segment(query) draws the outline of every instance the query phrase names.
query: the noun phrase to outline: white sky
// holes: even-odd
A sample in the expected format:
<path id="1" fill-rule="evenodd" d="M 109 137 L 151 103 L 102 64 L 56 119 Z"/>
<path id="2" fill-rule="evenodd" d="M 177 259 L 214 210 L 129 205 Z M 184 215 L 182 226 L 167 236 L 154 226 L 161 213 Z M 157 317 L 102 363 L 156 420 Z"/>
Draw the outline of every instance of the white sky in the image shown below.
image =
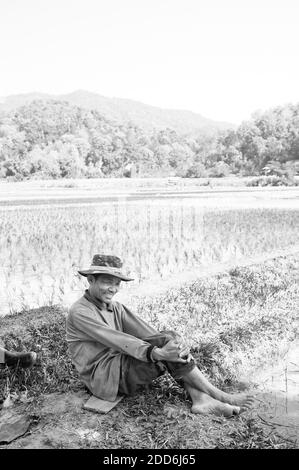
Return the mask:
<path id="1" fill-rule="evenodd" d="M 289 102 L 299 103 L 299 0 L 0 0 L 0 96 L 31 92 L 42 92 L 54 94 L 68 93 L 80 89 L 96 92 L 102 95 L 133 99 L 156 106 L 191 110 L 213 119 L 238 123 L 249 118 L 252 112 Z"/>

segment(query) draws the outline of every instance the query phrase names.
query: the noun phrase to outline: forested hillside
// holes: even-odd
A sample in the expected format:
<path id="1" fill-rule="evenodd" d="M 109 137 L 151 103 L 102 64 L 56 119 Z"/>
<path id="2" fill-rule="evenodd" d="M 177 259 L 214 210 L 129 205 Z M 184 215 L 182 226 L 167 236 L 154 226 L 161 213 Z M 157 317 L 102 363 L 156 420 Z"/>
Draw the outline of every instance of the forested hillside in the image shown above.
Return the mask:
<path id="1" fill-rule="evenodd" d="M 238 175 L 258 175 L 274 167 L 282 169 L 294 167 L 294 163 L 299 160 L 299 104 L 275 108 L 263 113 L 256 113 L 250 121 L 244 123 L 236 129 L 220 131 L 207 135 L 201 132 L 183 135 L 171 129 L 145 129 L 130 122 L 122 123 L 105 118 L 99 111 L 84 109 L 66 102 L 36 100 L 15 110 L 3 111 L 0 116 L 0 177 L 18 180 L 32 178 L 48 178 L 130 176 L 172 176 L 190 177 Z"/>
<path id="2" fill-rule="evenodd" d="M 78 90 L 71 93 L 63 95 L 51 95 L 40 93 L 34 93 L 15 95 L 11 95 L 5 98 L 0 99 L 0 111 L 12 111 L 22 106 L 27 105 L 36 100 L 47 101 L 62 101 L 85 109 L 98 111 L 105 119 L 116 121 L 120 124 L 124 124 L 131 122 L 145 130 L 170 128 L 181 134 L 190 134 L 194 132 L 202 131 L 206 134 L 211 134 L 218 130 L 223 130 L 237 127 L 232 124 L 225 122 L 214 121 L 196 113 L 187 110 L 175 109 L 165 109 L 153 106 L 134 100 L 119 98 L 112 98 L 83 90 Z"/>

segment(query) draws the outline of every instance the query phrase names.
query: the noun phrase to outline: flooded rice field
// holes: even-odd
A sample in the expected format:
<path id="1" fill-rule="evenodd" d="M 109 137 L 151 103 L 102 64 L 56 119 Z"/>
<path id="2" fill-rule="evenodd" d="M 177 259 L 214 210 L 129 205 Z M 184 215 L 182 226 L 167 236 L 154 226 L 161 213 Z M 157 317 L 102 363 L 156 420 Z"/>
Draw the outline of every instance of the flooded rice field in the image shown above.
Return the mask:
<path id="1" fill-rule="evenodd" d="M 39 199 L 37 194 L 26 193 L 26 205 L 21 194 L 0 194 L 0 198 L 6 205 L 0 207 L 0 279 L 2 288 L 0 294 L 0 315 L 17 312 L 26 309 L 66 302 L 73 292 L 77 296 L 85 288 L 85 284 L 77 273 L 78 269 L 89 265 L 93 254 L 103 250 L 118 254 L 124 261 L 125 267 L 136 281 L 135 286 L 149 281 L 160 282 L 177 275 L 199 269 L 209 269 L 220 263 L 237 263 L 253 257 L 291 248 L 299 243 L 299 188 L 239 190 L 226 188 L 219 190 L 202 192 L 197 194 L 164 194 L 157 192 L 154 200 L 151 194 L 138 195 L 140 200 L 132 200 L 129 193 L 114 195 L 117 203 L 104 199 L 90 198 L 90 191 L 85 191 L 84 195 L 71 188 L 71 194 L 61 188 L 59 193 L 47 193 L 51 200 Z M 67 192 L 68 198 L 61 202 Z"/>
<path id="2" fill-rule="evenodd" d="M 269 428 L 269 432 L 274 431 L 287 440 L 294 443 L 299 447 L 299 337 L 290 346 L 288 351 L 280 358 L 274 361 L 255 373 L 251 380 L 257 384 L 257 396 L 261 401 L 259 407 L 259 416 Z"/>

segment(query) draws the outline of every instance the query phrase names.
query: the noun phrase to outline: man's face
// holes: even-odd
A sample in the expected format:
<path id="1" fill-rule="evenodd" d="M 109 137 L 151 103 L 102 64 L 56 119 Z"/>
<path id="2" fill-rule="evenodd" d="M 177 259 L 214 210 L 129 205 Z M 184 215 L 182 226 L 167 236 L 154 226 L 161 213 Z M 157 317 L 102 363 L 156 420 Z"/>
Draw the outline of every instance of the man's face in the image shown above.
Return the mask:
<path id="1" fill-rule="evenodd" d="M 108 303 L 112 300 L 113 296 L 119 291 L 121 280 L 113 276 L 104 274 L 97 277 L 91 276 L 89 280 L 89 290 L 90 294 L 97 298 L 99 300 L 103 302 Z"/>

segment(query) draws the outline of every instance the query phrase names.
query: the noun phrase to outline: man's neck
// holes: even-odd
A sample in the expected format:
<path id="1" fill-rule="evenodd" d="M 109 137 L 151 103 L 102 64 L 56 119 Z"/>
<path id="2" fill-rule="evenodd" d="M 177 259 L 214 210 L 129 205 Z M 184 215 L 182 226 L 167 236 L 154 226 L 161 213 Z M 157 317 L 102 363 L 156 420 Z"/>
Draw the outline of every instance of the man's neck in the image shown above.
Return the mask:
<path id="1" fill-rule="evenodd" d="M 95 305 L 101 310 L 104 311 L 110 311 L 112 310 L 111 303 L 108 303 L 108 304 L 97 298 L 90 293 L 89 290 L 86 290 L 84 296 L 87 300 L 91 302 Z"/>

